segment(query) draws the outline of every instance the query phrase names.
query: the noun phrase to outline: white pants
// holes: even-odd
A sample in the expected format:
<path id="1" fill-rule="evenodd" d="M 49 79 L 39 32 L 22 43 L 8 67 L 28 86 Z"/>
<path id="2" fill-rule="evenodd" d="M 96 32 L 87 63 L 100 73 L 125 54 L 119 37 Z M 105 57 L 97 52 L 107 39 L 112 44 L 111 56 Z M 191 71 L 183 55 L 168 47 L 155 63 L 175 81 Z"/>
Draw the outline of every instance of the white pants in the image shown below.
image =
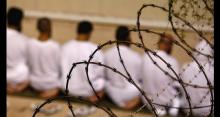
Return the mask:
<path id="1" fill-rule="evenodd" d="M 28 65 L 23 64 L 25 63 L 20 63 L 22 64 L 18 64 L 16 67 L 8 69 L 7 70 L 7 83 L 9 83 L 13 85 L 15 85 L 24 81 L 28 81 L 28 78 L 29 70 L 27 66 Z"/>
<path id="2" fill-rule="evenodd" d="M 72 83 L 72 81 L 70 81 L 69 84 L 69 95 L 75 96 L 88 97 L 95 95 L 93 89 L 92 91 L 92 87 L 89 85 L 88 81 L 87 81 L 80 83 L 82 82 L 75 83 L 77 82 L 73 82 L 74 84 L 70 84 Z M 105 85 L 105 81 L 103 79 L 99 79 L 95 81 L 91 81 L 94 88 L 96 92 L 102 91 L 103 90 Z M 65 80 L 62 84 L 62 88 L 64 92 L 66 87 L 66 79 L 63 80 Z M 71 80 L 73 79 L 69 79 Z"/>
<path id="3" fill-rule="evenodd" d="M 124 107 L 126 102 L 131 100 L 136 97 L 140 96 L 140 93 L 136 87 L 131 84 L 127 86 L 124 88 L 119 88 L 112 85 L 108 82 L 106 84 L 106 91 L 107 93 L 113 101 L 115 103 L 120 107 Z"/>
<path id="4" fill-rule="evenodd" d="M 57 82 L 55 78 L 54 81 L 49 82 L 45 82 L 40 80 L 30 80 L 30 85 L 36 90 L 40 91 L 44 91 L 56 88 L 60 88 L 61 84 L 58 80 Z"/>

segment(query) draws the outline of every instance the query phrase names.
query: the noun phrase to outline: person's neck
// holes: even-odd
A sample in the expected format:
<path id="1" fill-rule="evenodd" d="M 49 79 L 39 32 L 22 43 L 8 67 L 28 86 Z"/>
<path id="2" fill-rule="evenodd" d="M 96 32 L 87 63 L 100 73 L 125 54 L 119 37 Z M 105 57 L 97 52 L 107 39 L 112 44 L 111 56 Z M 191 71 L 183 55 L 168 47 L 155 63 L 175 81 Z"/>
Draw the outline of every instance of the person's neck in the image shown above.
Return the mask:
<path id="1" fill-rule="evenodd" d="M 159 48 L 158 50 L 163 52 L 169 55 L 169 53 L 163 49 L 161 49 Z"/>
<path id="2" fill-rule="evenodd" d="M 130 44 L 126 43 L 119 43 L 119 47 L 120 45 L 123 46 L 130 47 Z"/>
<path id="3" fill-rule="evenodd" d="M 48 34 L 40 34 L 38 38 L 40 41 L 45 41 L 49 40 L 49 38 Z"/>
<path id="4" fill-rule="evenodd" d="M 20 32 L 18 28 L 15 26 L 10 25 L 9 27 L 8 25 L 9 28 L 17 31 Z"/>
<path id="5" fill-rule="evenodd" d="M 88 36 L 83 34 L 79 34 L 79 36 L 78 34 L 76 39 L 79 41 L 88 41 Z"/>

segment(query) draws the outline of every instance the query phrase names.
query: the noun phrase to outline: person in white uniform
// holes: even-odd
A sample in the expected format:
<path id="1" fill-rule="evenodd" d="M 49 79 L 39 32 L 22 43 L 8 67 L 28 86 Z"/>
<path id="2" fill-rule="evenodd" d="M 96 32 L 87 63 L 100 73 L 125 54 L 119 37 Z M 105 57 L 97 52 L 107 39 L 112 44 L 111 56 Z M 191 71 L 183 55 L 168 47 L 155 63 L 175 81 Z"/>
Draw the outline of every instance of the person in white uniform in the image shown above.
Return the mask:
<path id="1" fill-rule="evenodd" d="M 21 33 L 22 29 L 22 24 L 21 24 L 23 17 L 23 11 L 19 8 L 14 7 L 10 8 L 7 14 L 7 21 L 8 25 L 7 32 L 7 93 L 16 93 L 21 92 L 27 88 L 28 86 L 29 79 L 28 78 L 29 70 L 27 64 L 27 51 L 26 53 L 27 47 L 27 43 L 28 39 L 25 35 Z"/>
<path id="2" fill-rule="evenodd" d="M 28 63 L 30 67 L 30 83 L 31 87 L 32 87 L 39 92 L 39 96 L 45 98 L 49 98 L 54 97 L 58 94 L 61 83 L 60 82 L 60 48 L 59 44 L 51 39 L 52 26 L 50 19 L 46 18 L 39 18 L 37 22 L 37 30 L 39 31 L 39 35 L 37 39 L 33 39 L 29 41 L 28 48 Z"/>
<path id="3" fill-rule="evenodd" d="M 191 103 L 192 107 L 209 106 L 204 108 L 193 109 L 192 111 L 194 115 L 199 117 L 208 116 L 208 115 L 210 112 L 211 107 L 208 105 L 211 105 L 211 94 L 209 89 L 195 88 L 196 87 L 187 86 L 186 89 L 188 91 L 191 101 Z M 198 64 L 194 61 L 184 65 L 182 68 L 181 77 L 184 83 L 185 82 L 194 85 L 202 86 L 204 87 L 208 87 L 206 78 L 205 77 L 201 70 L 199 68 Z M 194 52 L 193 55 L 199 63 L 204 69 L 205 73 L 207 76 L 212 86 L 214 86 L 214 60 L 213 58 L 209 58 L 197 52 Z M 204 54 L 208 55 L 213 56 L 214 51 L 213 50 L 203 39 L 201 42 L 199 42 L 195 48 L 198 51 Z M 187 100 L 184 97 L 183 100 L 182 107 L 189 107 Z M 188 108 L 185 112 L 189 112 Z M 185 97 L 185 96 L 186 95 L 182 96 Z M 213 92 L 214 94 L 214 89 Z"/>
<path id="4" fill-rule="evenodd" d="M 179 97 L 180 96 L 176 96 L 179 98 L 174 98 L 177 94 L 178 92 L 176 88 L 179 88 L 179 83 L 176 81 L 172 80 L 170 76 L 167 75 L 156 66 L 147 54 L 146 53 L 143 57 L 143 65 L 142 72 L 143 80 L 142 87 L 146 94 L 152 101 L 154 103 L 171 106 L 178 107 L 180 106 Z M 159 40 L 158 43 L 158 50 L 153 50 L 157 53 L 156 54 L 163 58 L 166 62 L 168 62 L 178 75 L 179 73 L 179 67 L 178 63 L 176 59 L 170 55 L 172 51 L 173 43 L 174 38 L 170 34 L 166 33 L 162 35 L 161 35 Z M 173 116 L 177 116 L 178 112 L 178 109 L 174 109 L 174 108 L 167 109 L 161 106 L 154 105 L 159 116 L 165 116 L 168 112 L 169 111 L 169 114 Z M 173 72 L 169 69 L 165 63 L 157 57 L 153 55 L 153 54 L 149 52 L 153 60 L 164 70 L 177 79 Z M 143 100 L 147 105 L 150 109 L 150 107 L 145 99 L 143 97 Z M 174 101 L 169 101 L 172 100 Z"/>
<path id="5" fill-rule="evenodd" d="M 115 103 L 120 107 L 126 109 L 131 109 L 135 107 L 141 102 L 140 93 L 136 87 L 132 84 L 128 82 L 125 78 L 109 69 L 105 69 L 106 77 L 107 78 L 106 83 L 106 88 L 105 86 L 106 91 L 109 96 L 113 101 Z M 130 48 L 130 44 L 126 43 L 119 43 L 119 49 L 126 68 L 130 74 L 132 79 L 134 80 L 136 84 L 140 87 L 141 69 L 141 56 L 136 52 Z M 105 55 L 105 64 L 111 67 L 115 68 L 122 73 L 126 75 L 126 73 L 121 63 L 120 64 L 120 60 L 116 45 L 105 52 L 104 57 Z M 127 27 L 125 26 L 119 26 L 116 31 L 115 37 L 117 41 L 126 41 L 131 42 L 130 33 Z"/>
<path id="6" fill-rule="evenodd" d="M 61 54 L 62 58 L 61 57 L 62 78 L 62 89 L 65 91 L 67 79 L 67 75 L 69 72 L 71 68 L 73 63 L 87 61 L 92 53 L 98 47 L 97 45 L 90 42 L 89 41 L 91 34 L 93 30 L 93 25 L 88 21 L 80 21 L 77 27 L 77 35 L 76 39 L 72 39 L 63 45 Z M 78 97 L 78 96 L 83 97 L 91 101 L 92 102 L 97 102 L 98 100 L 91 87 L 88 82 L 85 69 L 86 65 L 87 64 L 80 64 L 82 65 L 78 65 L 73 69 L 69 83 L 69 93 L 70 95 Z M 88 70 L 89 77 L 94 88 L 100 98 L 103 97 L 104 93 L 104 87 L 105 83 L 104 74 L 104 68 L 99 66 L 90 64 L 89 67 L 89 72 Z M 102 51 L 98 51 L 95 55 L 92 60 L 94 62 L 99 62 L 103 63 L 104 59 Z"/>

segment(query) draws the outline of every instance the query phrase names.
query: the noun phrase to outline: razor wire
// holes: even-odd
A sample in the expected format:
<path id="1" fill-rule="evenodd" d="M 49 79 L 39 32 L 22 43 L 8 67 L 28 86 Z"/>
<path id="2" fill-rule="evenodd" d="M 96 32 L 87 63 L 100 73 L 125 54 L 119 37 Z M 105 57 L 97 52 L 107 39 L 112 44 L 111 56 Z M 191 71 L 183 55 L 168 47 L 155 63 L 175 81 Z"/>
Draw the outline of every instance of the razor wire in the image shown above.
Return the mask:
<path id="1" fill-rule="evenodd" d="M 73 63 L 71 69 L 67 75 L 67 79 L 65 91 L 65 96 L 58 97 L 51 99 L 47 100 L 39 106 L 38 106 L 32 116 L 35 117 L 45 105 L 50 103 L 58 99 L 64 99 L 66 102 L 69 109 L 74 117 L 76 117 L 74 110 L 72 106 L 71 101 L 73 97 L 69 95 L 69 91 L 68 87 L 69 85 L 69 81 L 72 77 L 72 72 L 77 66 L 82 64 L 86 65 L 85 69 L 86 77 L 87 75 L 87 80 L 95 95 L 100 101 L 100 97 L 97 94 L 90 79 L 89 72 L 88 74 L 89 69 L 89 65 L 93 64 L 113 71 L 114 73 L 118 74 L 128 81 L 131 84 L 135 86 L 147 102 L 147 104 L 144 104 L 135 111 L 131 116 L 135 116 L 139 112 L 149 105 L 150 106 L 149 110 L 153 113 L 155 117 L 158 117 L 158 114 L 154 106 L 159 106 L 164 108 L 168 108 L 185 109 L 190 111 L 186 116 L 193 116 L 192 109 L 211 108 L 210 113 L 207 115 L 211 117 L 213 115 L 214 99 L 213 95 L 214 87 L 208 77 L 203 67 L 205 65 L 201 65 L 197 59 L 193 56 L 192 52 L 196 52 L 210 59 L 214 59 L 214 57 L 210 55 L 205 54 L 199 51 L 194 48 L 181 37 L 177 30 L 179 30 L 174 26 L 173 18 L 177 19 L 183 23 L 195 32 L 199 37 L 207 42 L 209 46 L 213 49 L 214 45 L 204 36 L 202 32 L 198 31 L 190 22 L 181 17 L 176 13 L 174 13 L 174 9 L 172 9 L 173 5 L 173 0 L 169 0 L 168 6 L 169 8 L 167 9 L 164 7 L 153 4 L 145 4 L 138 10 L 137 15 L 137 20 L 136 27 L 129 30 L 129 31 L 137 33 L 141 43 L 136 42 L 118 41 L 108 41 L 98 46 L 89 57 L 87 61 L 81 61 Z M 181 77 L 181 73 L 178 74 L 167 61 L 160 56 L 153 50 L 147 47 L 145 43 L 144 44 L 144 39 L 142 35 L 142 32 L 155 35 L 162 36 L 166 33 L 164 32 L 158 32 L 151 30 L 147 28 L 141 28 L 141 15 L 144 9 L 148 8 L 150 7 L 159 9 L 162 11 L 168 13 L 168 19 L 171 26 L 173 34 L 174 33 L 178 40 L 172 40 L 174 44 L 180 48 L 191 58 L 195 61 L 199 69 L 199 71 L 197 74 L 202 73 L 207 83 L 207 86 L 203 86 L 197 85 L 192 83 L 194 79 L 198 78 L 196 74 L 194 77 L 188 82 L 184 82 Z M 172 80 L 166 86 L 153 94 L 158 97 L 166 90 L 168 86 L 172 85 L 174 82 L 178 82 L 183 90 L 183 92 L 180 91 L 170 99 L 170 102 L 180 94 L 184 93 L 189 107 L 173 107 L 169 105 L 164 105 L 153 101 L 142 88 L 137 85 L 134 81 L 126 67 L 123 59 L 121 53 L 119 46 L 120 43 L 130 44 L 136 47 L 141 49 L 150 59 L 156 67 L 160 69 L 164 74 L 168 76 Z M 102 50 L 104 47 L 109 46 L 115 44 L 117 48 L 118 55 L 120 60 L 120 62 L 124 69 L 126 74 L 124 74 L 115 68 L 104 64 L 100 62 L 93 62 L 92 60 L 94 56 L 97 52 Z M 191 105 L 190 95 L 189 95 L 185 87 L 190 87 L 200 89 L 207 89 L 207 92 L 199 102 L 202 103 L 205 98 L 209 95 L 211 96 L 210 105 L 194 106 Z M 116 113 L 114 113 L 109 107 L 99 106 L 99 102 L 95 103 L 90 102 L 82 97 L 75 97 L 78 101 L 86 102 L 102 110 L 106 113 L 111 117 L 118 117 Z M 161 60 L 174 75 L 174 76 L 165 70 L 154 60 L 152 56 L 153 56 Z M 206 8 L 212 15 L 213 13 L 212 9 L 208 5 L 207 1 L 203 0 Z M 190 66 L 188 65 L 182 72 Z"/>

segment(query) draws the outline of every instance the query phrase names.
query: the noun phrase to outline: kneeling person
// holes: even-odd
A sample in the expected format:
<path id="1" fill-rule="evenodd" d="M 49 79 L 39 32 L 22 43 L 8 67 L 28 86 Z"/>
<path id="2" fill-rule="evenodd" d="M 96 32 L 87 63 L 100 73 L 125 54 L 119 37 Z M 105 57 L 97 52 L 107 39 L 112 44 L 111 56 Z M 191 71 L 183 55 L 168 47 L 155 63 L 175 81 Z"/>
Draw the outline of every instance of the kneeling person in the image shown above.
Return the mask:
<path id="1" fill-rule="evenodd" d="M 150 52 L 148 56 L 146 53 L 143 57 L 142 64 L 143 62 L 142 70 L 143 70 L 142 74 L 143 78 L 142 80 L 143 82 L 142 87 L 146 94 L 151 100 L 152 98 L 152 103 L 156 103 L 173 107 L 177 107 L 178 108 L 180 105 L 180 98 L 178 94 L 178 89 L 181 89 L 180 85 L 177 80 L 173 80 L 170 76 L 164 73 L 164 71 L 165 71 L 172 76 L 172 77 L 177 79 L 177 78 L 171 69 L 168 68 L 167 64 L 164 63 L 159 57 L 155 56 L 151 53 Z M 168 33 L 162 34 L 158 42 L 158 49 L 156 50 L 155 51 L 158 56 L 162 57 L 163 61 L 164 60 L 172 66 L 170 66 L 178 75 L 179 73 L 179 64 L 177 60 L 172 56 L 171 55 L 173 44 L 174 39 L 172 35 Z M 165 108 L 161 106 L 155 105 L 154 105 L 156 109 L 157 114 L 160 116 L 164 116 L 167 114 L 169 114 L 173 116 L 177 116 L 179 111 L 178 109 L 174 108 Z M 143 100 L 147 105 L 150 109 L 150 106 L 144 98 Z M 161 67 L 156 66 L 155 62 Z"/>
<path id="2" fill-rule="evenodd" d="M 194 52 L 193 55 L 202 67 L 206 75 L 206 77 L 205 77 L 203 73 L 200 69 L 198 64 L 194 61 L 190 62 L 191 63 L 186 64 L 182 67 L 181 76 L 183 82 L 188 83 L 192 85 L 195 85 L 204 87 L 208 87 L 206 78 L 207 77 L 213 87 L 214 85 L 214 60 L 215 59 L 204 56 L 203 54 L 213 56 L 214 51 L 213 50 L 208 44 L 205 40 L 203 40 L 197 44 L 195 48 L 198 52 Z M 192 109 L 192 114 L 197 117 L 202 117 L 209 116 L 211 108 L 212 107 L 207 105 L 209 105 L 213 104 L 211 102 L 211 93 L 209 89 L 210 88 L 201 88 L 189 86 L 187 86 L 186 89 L 190 98 L 191 106 L 194 107 L 200 107 L 205 106 L 209 106 L 204 108 Z M 182 107 L 185 108 L 189 108 L 188 102 L 187 101 L 185 97 L 187 96 L 184 94 L 182 103 Z M 183 110 L 187 113 L 189 113 L 190 110 L 189 109 L 185 109 Z M 213 92 L 212 92 L 213 94 L 215 93 Z M 211 106 L 213 106 L 214 109 L 214 105 Z"/>
<path id="3" fill-rule="evenodd" d="M 33 39 L 29 41 L 28 50 L 28 62 L 30 66 L 30 83 L 33 88 L 40 92 L 40 96 L 44 98 L 48 98 L 56 96 L 58 94 L 60 85 L 59 78 L 60 69 L 59 71 L 60 52 L 60 48 L 58 44 L 54 41 L 50 39 L 51 35 L 51 21 L 47 18 L 40 18 L 37 23 L 37 28 L 40 34 L 38 38 L 39 39 Z"/>
<path id="4" fill-rule="evenodd" d="M 114 72 L 112 70 L 106 69 L 106 74 L 107 78 L 106 85 L 106 91 L 107 93 L 114 102 L 119 106 L 125 109 L 131 109 L 138 105 L 140 101 L 140 94 L 138 90 L 134 85 L 129 83 L 125 78 Z M 130 44 L 126 43 L 119 43 L 119 48 L 121 55 L 122 58 L 127 69 L 131 76 L 131 77 L 135 82 L 137 84 L 140 86 L 140 82 L 141 60 L 141 56 L 130 48 Z M 124 74 L 126 74 L 126 73 L 121 63 L 120 64 L 120 59 L 118 54 L 117 47 L 115 46 L 108 50 L 105 54 L 105 64 L 111 67 L 115 68 L 119 71 Z M 116 31 L 116 40 L 119 41 L 125 41 L 130 42 L 130 34 L 128 28 L 124 26 L 119 26 Z"/>
<path id="5" fill-rule="evenodd" d="M 16 93 L 21 92 L 27 88 L 29 83 L 28 75 L 29 73 L 29 69 L 27 65 L 27 44 L 28 38 L 24 35 L 21 33 L 22 29 L 22 25 L 21 24 L 23 17 L 23 12 L 20 8 L 12 7 L 14 8 L 10 8 L 7 15 L 7 21 L 8 25 L 7 30 L 7 93 Z"/>
<path id="6" fill-rule="evenodd" d="M 61 54 L 62 56 L 61 62 L 62 72 L 62 89 L 65 90 L 66 86 L 67 79 L 67 75 L 69 72 L 71 68 L 73 63 L 80 62 L 82 62 L 88 60 L 90 55 L 97 49 L 97 45 L 93 44 L 94 43 L 89 42 L 90 36 L 93 29 L 93 27 L 91 23 L 87 21 L 83 21 L 78 24 L 77 31 L 77 37 L 75 41 L 75 39 L 71 39 L 70 41 L 63 45 Z M 85 70 L 86 64 L 80 64 L 82 65 L 77 65 L 72 71 L 71 78 L 69 81 L 69 87 L 68 87 L 70 95 L 78 97 L 83 97 L 91 101 L 92 102 L 96 102 L 99 100 L 98 99 L 94 93 L 87 79 L 86 72 Z M 104 79 L 104 68 L 103 68 L 99 66 L 95 65 L 90 64 L 92 65 L 89 65 L 89 69 L 88 73 L 92 84 L 95 90 L 100 98 L 103 96 L 104 92 L 103 92 L 105 80 Z M 92 60 L 92 62 L 103 62 L 104 60 L 103 55 L 101 51 L 98 51 L 95 55 Z"/>

